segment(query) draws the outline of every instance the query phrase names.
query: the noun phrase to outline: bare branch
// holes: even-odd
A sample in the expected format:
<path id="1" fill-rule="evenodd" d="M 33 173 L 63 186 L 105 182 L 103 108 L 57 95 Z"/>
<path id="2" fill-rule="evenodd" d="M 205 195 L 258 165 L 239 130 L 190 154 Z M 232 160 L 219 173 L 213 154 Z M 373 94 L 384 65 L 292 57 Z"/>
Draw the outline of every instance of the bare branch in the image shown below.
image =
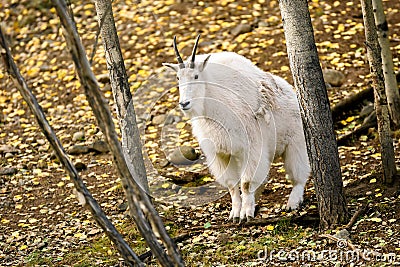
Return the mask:
<path id="1" fill-rule="evenodd" d="M 46 118 L 34 95 L 33 95 L 26 82 L 20 73 L 11 55 L 11 53 L 5 41 L 2 29 L 0 27 L 0 46 L 3 47 L 1 54 L 7 70 L 13 79 L 18 89 L 34 115 L 43 133 L 51 145 L 60 161 L 73 181 L 75 187 L 79 194 L 84 196 L 85 201 L 95 220 L 115 245 L 118 250 L 129 266 L 135 266 L 133 265 L 143 266 L 142 263 L 123 238 L 114 226 L 108 219 L 99 205 L 89 192 L 78 173 L 78 172 L 69 158 Z"/>

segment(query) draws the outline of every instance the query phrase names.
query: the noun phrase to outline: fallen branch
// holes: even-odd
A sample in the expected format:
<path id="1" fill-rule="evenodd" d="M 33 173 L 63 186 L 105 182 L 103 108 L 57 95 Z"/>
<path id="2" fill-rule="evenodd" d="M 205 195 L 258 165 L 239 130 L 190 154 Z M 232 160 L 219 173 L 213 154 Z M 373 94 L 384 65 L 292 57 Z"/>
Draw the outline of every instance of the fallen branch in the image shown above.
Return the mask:
<path id="1" fill-rule="evenodd" d="M 5 40 L 2 30 L 0 26 L 0 45 L 3 49 L 0 53 L 7 71 L 13 79 L 15 84 L 34 115 L 43 133 L 51 145 L 57 156 L 71 178 L 78 193 L 78 196 L 83 197 L 85 203 L 91 212 L 95 220 L 114 244 L 128 266 L 144 266 L 137 256 L 132 250 L 122 236 L 107 217 L 99 205 L 89 192 L 73 164 L 69 158 L 52 128 L 48 122 L 36 98 L 32 93 L 25 80 L 22 76 L 12 57 L 11 53 Z"/>
<path id="2" fill-rule="evenodd" d="M 338 118 L 344 113 L 355 108 L 362 103 L 363 100 L 368 99 L 372 100 L 373 98 L 373 88 L 371 87 L 366 89 L 365 89 L 342 100 L 334 106 L 331 109 L 333 120 L 335 120 Z"/>
<path id="3" fill-rule="evenodd" d="M 356 223 L 357 219 L 365 213 L 368 207 L 368 203 L 359 207 L 359 208 L 353 215 L 349 222 L 344 228 L 348 230 L 350 230 L 355 223 Z"/>
<path id="4" fill-rule="evenodd" d="M 320 237 L 324 237 L 336 242 L 338 247 L 342 249 L 344 249 L 344 246 L 346 246 L 350 248 L 351 250 L 356 251 L 358 252 L 356 253 L 361 253 L 362 257 L 364 258 L 364 257 L 363 253 L 356 248 L 354 244 L 352 244 L 350 240 L 346 239 L 344 239 L 328 234 L 321 234 Z"/>

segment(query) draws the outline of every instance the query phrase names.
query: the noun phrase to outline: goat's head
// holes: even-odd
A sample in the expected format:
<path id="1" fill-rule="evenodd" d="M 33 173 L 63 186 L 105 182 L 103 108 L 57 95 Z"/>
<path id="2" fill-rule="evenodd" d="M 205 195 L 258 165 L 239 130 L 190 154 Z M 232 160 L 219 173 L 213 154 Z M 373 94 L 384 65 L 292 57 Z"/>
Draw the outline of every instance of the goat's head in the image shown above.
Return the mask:
<path id="1" fill-rule="evenodd" d="M 195 62 L 196 52 L 200 35 L 198 35 L 190 57 L 186 62 L 183 61 L 179 53 L 176 42 L 176 37 L 174 37 L 173 45 L 177 60 L 178 60 L 178 64 L 164 63 L 162 64 L 171 68 L 176 71 L 179 84 L 179 90 L 180 96 L 179 103 L 180 107 L 185 114 L 190 117 L 203 115 L 203 103 L 205 96 L 206 83 L 204 70 L 210 57 L 210 55 L 206 57 L 204 61 L 200 62 Z"/>

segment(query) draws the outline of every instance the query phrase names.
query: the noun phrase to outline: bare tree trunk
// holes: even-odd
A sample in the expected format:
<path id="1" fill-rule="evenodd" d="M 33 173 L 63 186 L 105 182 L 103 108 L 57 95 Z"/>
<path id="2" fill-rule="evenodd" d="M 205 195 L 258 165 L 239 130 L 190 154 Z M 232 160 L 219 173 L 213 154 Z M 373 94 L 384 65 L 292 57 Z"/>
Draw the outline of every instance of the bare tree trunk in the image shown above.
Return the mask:
<path id="1" fill-rule="evenodd" d="M 390 49 L 390 45 L 388 37 L 389 35 L 388 23 L 387 23 L 383 8 L 382 0 L 373 0 L 372 3 L 374 13 L 375 21 L 378 32 L 378 38 L 379 44 L 381 48 L 381 54 L 383 66 L 383 71 L 385 83 L 385 90 L 387 98 L 388 106 L 391 117 L 394 124 L 398 127 L 400 126 L 400 96 L 395 75 L 392 54 Z"/>
<path id="2" fill-rule="evenodd" d="M 378 126 L 378 130 L 381 147 L 381 152 L 383 172 L 383 182 L 387 184 L 391 184 L 396 173 L 393 142 L 390 132 L 390 124 L 388 108 L 388 104 L 385 92 L 384 79 L 382 68 L 381 50 L 378 41 L 378 37 L 374 20 L 373 9 L 371 0 L 361 0 L 362 11 L 363 15 L 366 40 L 367 52 L 374 89 L 374 100 Z"/>
<path id="3" fill-rule="evenodd" d="M 0 52 L 7 70 L 13 79 L 18 89 L 34 115 L 43 133 L 44 134 L 54 150 L 58 158 L 71 178 L 79 195 L 84 197 L 85 203 L 92 214 L 95 220 L 114 244 L 128 266 L 144 266 L 144 265 L 132 250 L 115 227 L 108 219 L 100 206 L 92 196 L 79 175 L 75 167 L 68 157 L 60 142 L 46 118 L 34 95 L 32 93 L 12 58 L 11 54 L 5 40 L 2 30 L 0 29 L 0 47 L 3 47 L 4 51 Z"/>
<path id="4" fill-rule="evenodd" d="M 337 224 L 345 223 L 348 218 L 348 213 L 344 193 L 337 147 L 328 97 L 320 65 L 317 51 L 314 39 L 312 25 L 308 7 L 307 0 L 279 0 L 282 17 L 289 59 L 294 81 L 297 91 L 304 128 L 308 153 L 312 170 L 320 216 L 320 227 L 324 229 L 332 227 Z"/>
<path id="5" fill-rule="evenodd" d="M 132 96 L 121 51 L 118 37 L 114 21 L 111 4 L 109 0 L 95 0 L 95 4 L 99 23 L 100 31 L 105 51 L 107 65 L 109 72 L 112 90 L 117 107 L 117 111 L 122 135 L 122 145 L 123 151 L 128 163 L 131 173 L 143 190 L 149 193 L 147 177 L 143 159 L 140 137 L 136 121 L 135 111 L 132 105 Z"/>
<path id="6" fill-rule="evenodd" d="M 114 161 L 120 176 L 123 187 L 125 191 L 131 213 L 139 230 L 161 265 L 164 266 L 183 266 L 184 264 L 181 256 L 175 244 L 167 233 L 162 221 L 157 212 L 152 205 L 150 198 L 144 190 L 133 179 L 116 133 L 110 110 L 99 91 L 99 87 L 96 79 L 91 69 L 84 49 L 76 29 L 68 15 L 66 9 L 66 4 L 64 0 L 52 0 L 64 30 L 64 35 L 82 85 L 89 103 L 96 117 L 98 125 L 104 134 L 114 156 Z M 163 243 L 168 253 L 165 253 L 164 249 L 158 240 Z"/>

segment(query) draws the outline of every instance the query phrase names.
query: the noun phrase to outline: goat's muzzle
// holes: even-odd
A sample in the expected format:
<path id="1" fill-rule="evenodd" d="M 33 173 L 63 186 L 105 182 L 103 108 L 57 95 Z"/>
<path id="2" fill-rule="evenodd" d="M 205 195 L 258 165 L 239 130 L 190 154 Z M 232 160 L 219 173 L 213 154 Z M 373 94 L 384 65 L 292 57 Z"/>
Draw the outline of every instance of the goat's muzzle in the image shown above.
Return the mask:
<path id="1" fill-rule="evenodd" d="M 183 110 L 187 110 L 190 109 L 191 105 L 191 102 L 189 101 L 183 101 L 185 102 L 180 102 L 179 104 L 181 109 Z"/>

